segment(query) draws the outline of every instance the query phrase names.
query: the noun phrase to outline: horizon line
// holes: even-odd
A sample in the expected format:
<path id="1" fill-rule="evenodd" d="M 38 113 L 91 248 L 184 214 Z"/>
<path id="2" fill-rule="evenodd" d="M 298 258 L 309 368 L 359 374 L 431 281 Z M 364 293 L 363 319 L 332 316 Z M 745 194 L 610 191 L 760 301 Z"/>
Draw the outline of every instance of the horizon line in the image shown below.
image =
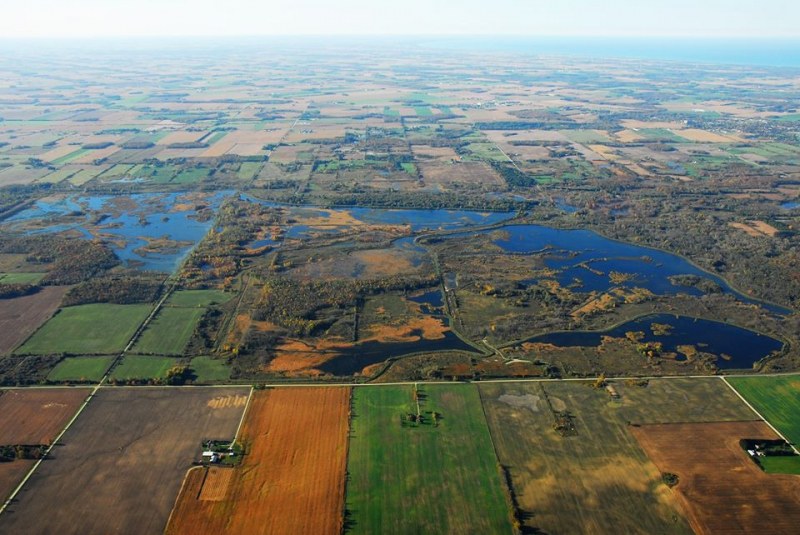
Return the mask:
<path id="1" fill-rule="evenodd" d="M 207 34 L 163 34 L 77 35 L 11 35 L 0 35 L 0 41 L 71 41 L 116 40 L 179 39 L 213 38 L 224 39 L 279 39 L 302 38 L 351 39 L 441 39 L 464 38 L 497 39 L 633 39 L 640 40 L 722 40 L 795 41 L 800 42 L 800 35 L 764 35 L 706 34 L 702 35 L 682 34 L 541 34 L 509 33 L 503 34 L 481 33 L 418 34 L 338 33 L 236 34 Z"/>

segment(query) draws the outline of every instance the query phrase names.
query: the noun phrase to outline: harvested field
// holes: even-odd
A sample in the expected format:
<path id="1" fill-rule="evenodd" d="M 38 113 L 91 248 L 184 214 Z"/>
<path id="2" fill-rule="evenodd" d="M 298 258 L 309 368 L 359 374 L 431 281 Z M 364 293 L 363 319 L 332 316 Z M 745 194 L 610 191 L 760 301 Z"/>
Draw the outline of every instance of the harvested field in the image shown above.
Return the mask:
<path id="1" fill-rule="evenodd" d="M 448 188 L 454 184 L 478 186 L 482 185 L 495 188 L 504 188 L 505 184 L 502 178 L 488 164 L 481 162 L 464 162 L 462 163 L 420 163 L 419 167 L 426 183 L 430 185 L 436 184 L 443 188 Z"/>
<path id="2" fill-rule="evenodd" d="M 0 445 L 33 444 L 51 444 L 77 410 L 90 391 L 85 389 L 20 389 L 0 391 Z M 6 499 L 32 467 L 35 461 L 31 460 L 16 460 L 12 462 L 0 462 L 0 503 Z M 0 532 L 2 532 L 2 522 L 0 522 Z"/>
<path id="3" fill-rule="evenodd" d="M 59 534 L 113 533 L 122 534 L 162 533 L 184 475 L 192 460 L 199 453 L 201 440 L 208 438 L 230 438 L 237 430 L 248 390 L 243 388 L 142 389 L 106 388 L 100 390 L 54 450 L 51 459 L 41 465 L 9 510 L 0 517 L 0 533 Z M 221 399 L 239 400 L 234 403 L 217 403 Z"/>
<path id="4" fill-rule="evenodd" d="M 412 151 L 415 157 L 425 159 L 435 159 L 447 161 L 456 161 L 460 160 L 460 156 L 456 153 L 454 149 L 450 147 L 435 147 L 427 145 L 412 145 Z"/>
<path id="5" fill-rule="evenodd" d="M 480 392 L 500 463 L 508 470 L 523 517 L 524 528 L 532 532 L 602 534 L 610 533 L 679 534 L 691 532 L 670 489 L 662 483 L 659 471 L 648 459 L 628 430 L 626 420 L 606 391 L 591 388 L 590 383 L 506 383 L 480 385 Z M 653 396 L 645 410 L 655 414 L 663 411 L 664 404 L 656 405 L 659 396 Z M 567 424 L 560 433 L 553 427 L 556 421 Z"/>
<path id="6" fill-rule="evenodd" d="M 679 482 L 674 489 L 686 512 L 692 528 L 699 534 L 794 534 L 800 524 L 800 478 L 795 476 L 764 473 L 748 456 L 738 442 L 742 439 L 777 439 L 773 431 L 762 421 L 725 423 L 652 425 L 630 428 L 638 441 L 661 472 L 678 474 Z"/>
<path id="7" fill-rule="evenodd" d="M 742 139 L 733 135 L 723 135 L 700 129 L 689 128 L 685 129 L 677 130 L 674 132 L 679 136 L 694 142 L 705 143 L 730 143 L 741 142 Z"/>
<path id="8" fill-rule="evenodd" d="M 75 413 L 90 391 L 86 389 L 55 389 L 20 389 L 0 391 L 0 444 L 50 444 Z"/>
<path id="9" fill-rule="evenodd" d="M 232 481 L 235 479 L 236 471 L 230 468 L 214 467 L 210 467 L 206 472 L 198 498 L 201 501 L 211 501 L 216 502 L 223 501 L 226 495 Z"/>
<path id="10" fill-rule="evenodd" d="M 6 462 L 0 463 L 0 502 L 4 502 L 15 489 L 36 462 L 32 460 L 17 460 L 13 462 Z"/>
<path id="11" fill-rule="evenodd" d="M 729 223 L 729 226 L 743 231 L 749 235 L 755 237 L 761 237 L 765 236 L 769 237 L 773 237 L 777 235 L 779 231 L 774 227 L 763 221 L 753 220 L 746 223 L 734 222 Z"/>
<path id="12" fill-rule="evenodd" d="M 227 533 L 236 534 L 266 534 L 305 533 L 338 535 L 342 531 L 350 388 L 285 388 L 258 392 L 254 394 L 242 432 L 247 451 L 240 467 L 233 469 L 192 470 L 187 477 L 166 531 L 170 535 L 184 533 L 194 535 Z"/>
<path id="13" fill-rule="evenodd" d="M 21 343 L 53 315 L 69 287 L 63 287 L 47 286 L 34 294 L 13 299 L 0 300 L 0 354 L 10 353 L 17 345 Z"/>
<path id="14" fill-rule="evenodd" d="M 391 386 L 355 389 L 353 425 L 348 463 L 347 505 L 352 533 L 406 534 L 419 533 L 511 533 L 510 515 L 477 390 L 473 385 L 420 385 L 420 411 L 428 423 L 417 425 L 403 422 L 400 418 L 417 411 L 411 386 Z M 440 416 L 434 425 L 433 411 Z"/>

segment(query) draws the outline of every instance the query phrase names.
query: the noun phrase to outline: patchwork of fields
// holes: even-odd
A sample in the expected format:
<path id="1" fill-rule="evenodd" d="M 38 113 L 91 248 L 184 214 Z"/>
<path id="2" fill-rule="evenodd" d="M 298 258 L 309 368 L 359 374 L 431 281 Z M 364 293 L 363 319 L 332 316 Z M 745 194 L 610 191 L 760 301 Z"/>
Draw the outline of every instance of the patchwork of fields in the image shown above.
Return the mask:
<path id="1" fill-rule="evenodd" d="M 0 515 L 0 533 L 152 533 L 183 534 L 242 533 L 470 533 L 493 534 L 534 533 L 790 533 L 800 521 L 800 476 L 766 473 L 746 454 L 739 440 L 775 439 L 775 433 L 718 377 L 607 382 L 577 381 L 484 382 L 477 384 L 416 384 L 348 387 L 300 386 L 254 390 L 234 387 L 150 388 L 99 387 L 52 451 Z M 0 444 L 51 444 L 90 393 L 87 388 L 0 389 Z M 791 418 L 781 420 L 796 399 L 796 376 L 731 379 L 773 423 L 791 435 Z M 236 435 L 246 454 L 236 466 L 191 466 L 199 458 L 203 439 L 231 440 Z M 0 494 L 7 497 L 35 463 L 35 458 L 0 463 Z M 69 364 L 89 373 L 98 357 L 76 357 Z M 133 355 L 126 358 L 146 360 L 171 358 Z M 79 373 L 68 368 L 56 368 L 57 373 Z"/>
<path id="2" fill-rule="evenodd" d="M 234 436 L 248 397 L 248 388 L 149 389 L 112 388 L 99 390 L 85 410 L 62 438 L 49 460 L 41 464 L 16 499 L 0 517 L 0 533 L 76 533 L 118 533 L 123 534 L 160 533 L 164 529 L 185 472 L 203 440 L 209 438 L 230 438 Z"/>
<path id="3" fill-rule="evenodd" d="M 166 533 L 194 535 L 226 533 L 255 533 L 274 534 L 291 533 L 340 534 L 342 527 L 350 388 L 300 388 L 261 391 L 254 393 L 240 437 L 249 451 L 240 468 L 226 470 L 231 474 L 217 474 L 194 469 L 188 473 Z"/>

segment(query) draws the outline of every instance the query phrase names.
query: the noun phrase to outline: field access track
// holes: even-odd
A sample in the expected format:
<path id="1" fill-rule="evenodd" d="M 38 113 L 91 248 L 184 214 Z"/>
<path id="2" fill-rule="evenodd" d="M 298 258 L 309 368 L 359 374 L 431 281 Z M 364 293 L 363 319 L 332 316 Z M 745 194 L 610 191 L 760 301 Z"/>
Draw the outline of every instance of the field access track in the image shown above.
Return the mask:
<path id="1" fill-rule="evenodd" d="M 167 535 L 268 534 L 289 534 L 339 535 L 342 531 L 349 417 L 350 388 L 303 387 L 268 390 L 255 392 L 249 406 L 241 437 L 247 449 L 242 465 L 236 468 L 193 469 L 188 473 L 167 530 Z"/>
<path id="2" fill-rule="evenodd" d="M 202 439 L 207 438 L 231 439 L 235 433 L 248 398 L 249 388 L 102 388 L 61 439 L 46 461 L 42 463 L 10 506 L 0 517 L 0 533 L 80 535 L 114 533 L 120 535 L 159 534 L 163 532 L 186 470 L 199 453 Z"/>

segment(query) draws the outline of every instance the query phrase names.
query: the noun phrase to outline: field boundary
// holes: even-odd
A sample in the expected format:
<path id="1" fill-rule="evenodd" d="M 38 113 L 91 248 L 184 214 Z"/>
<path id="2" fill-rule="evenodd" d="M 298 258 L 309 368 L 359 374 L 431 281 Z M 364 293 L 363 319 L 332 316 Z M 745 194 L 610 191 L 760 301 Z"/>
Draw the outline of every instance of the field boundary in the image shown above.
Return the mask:
<path id="1" fill-rule="evenodd" d="M 170 526 L 173 516 L 174 515 L 181 497 L 182 497 L 184 490 L 189 479 L 191 474 L 196 470 L 207 470 L 207 466 L 195 466 L 188 469 L 184 475 L 184 477 L 174 503 L 170 512 L 167 522 L 164 527 L 164 532 Z M 201 486 L 201 492 L 202 490 L 202 484 Z"/>
<path id="2" fill-rule="evenodd" d="M 486 406 L 483 393 L 479 385 L 475 385 L 478 395 L 484 422 L 489 438 L 495 458 L 496 464 L 500 477 L 501 485 L 505 491 L 503 494 L 507 505 L 513 534 L 521 533 L 521 531 L 516 527 L 519 521 L 518 515 L 525 513 L 516 502 L 515 496 L 515 492 L 507 467 L 502 464 L 495 441 L 486 411 Z"/>
<path id="3" fill-rule="evenodd" d="M 34 473 L 39 466 L 50 454 L 52 450 L 63 436 L 77 419 L 89 403 L 101 386 L 98 383 L 94 388 L 87 396 L 84 401 L 66 425 L 48 447 L 44 454 L 38 459 L 28 472 L 24 478 L 17 486 L 0 508 L 0 515 L 2 515 Z"/>
<path id="4" fill-rule="evenodd" d="M 253 396 L 254 389 L 251 385 L 249 392 L 247 401 L 235 433 L 234 437 L 234 441 L 238 441 L 240 432 L 249 410 L 251 401 Z"/>
<path id="5" fill-rule="evenodd" d="M 758 411 L 756 409 L 745 397 L 736 390 L 736 388 L 727 381 L 726 377 L 722 376 L 720 378 L 756 415 L 782 439 L 788 444 L 796 454 L 800 455 L 800 452 L 795 445 L 790 441 Z"/>

